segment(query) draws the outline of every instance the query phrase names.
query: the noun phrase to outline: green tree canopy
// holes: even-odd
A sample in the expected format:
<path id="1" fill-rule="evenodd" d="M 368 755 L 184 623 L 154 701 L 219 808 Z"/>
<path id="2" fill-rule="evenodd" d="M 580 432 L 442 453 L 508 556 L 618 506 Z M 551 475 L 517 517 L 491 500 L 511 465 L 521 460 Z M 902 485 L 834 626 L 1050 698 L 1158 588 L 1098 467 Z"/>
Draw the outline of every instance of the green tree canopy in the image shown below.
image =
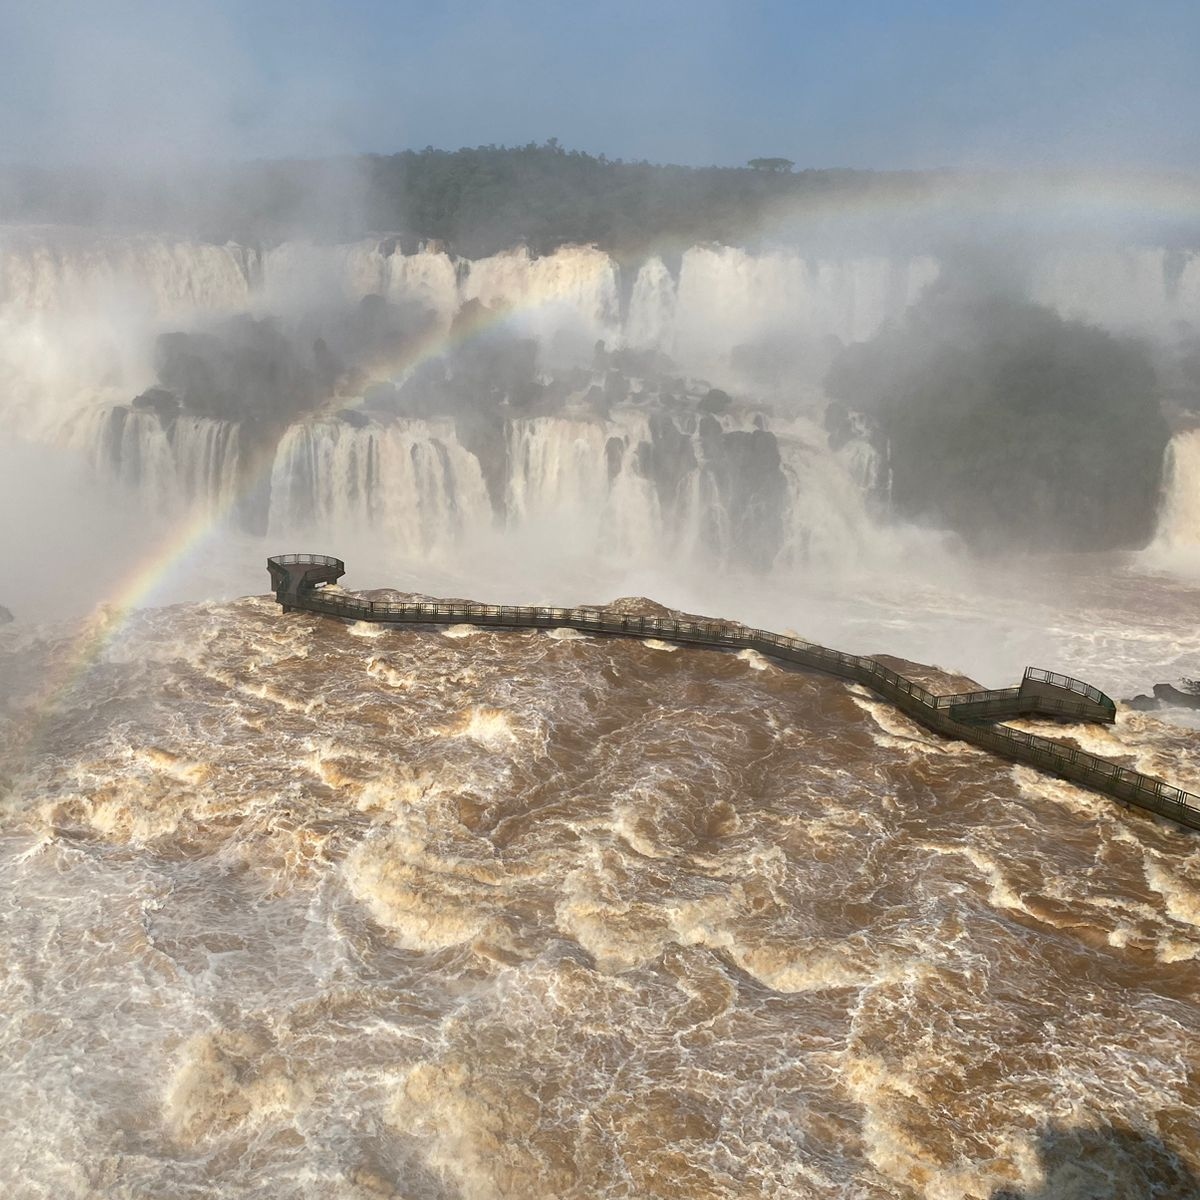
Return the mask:
<path id="1" fill-rule="evenodd" d="M 565 243 L 593 243 L 615 252 L 637 254 L 649 247 L 670 254 L 700 241 L 747 245 L 797 207 L 843 195 L 847 200 L 878 190 L 918 197 L 940 185 L 935 174 L 841 170 L 793 170 L 787 159 L 756 159 L 748 168 L 690 167 L 621 161 L 569 150 L 554 140 L 511 147 L 489 145 L 450 151 L 434 149 L 339 159 L 260 161 L 174 174 L 167 182 L 80 168 L 55 170 L 0 165 L 0 223 L 124 224 L 212 239 L 270 243 L 303 235 L 341 240 L 383 231 L 412 241 L 436 239 L 466 257 L 485 255 L 523 243 L 544 254 Z"/>

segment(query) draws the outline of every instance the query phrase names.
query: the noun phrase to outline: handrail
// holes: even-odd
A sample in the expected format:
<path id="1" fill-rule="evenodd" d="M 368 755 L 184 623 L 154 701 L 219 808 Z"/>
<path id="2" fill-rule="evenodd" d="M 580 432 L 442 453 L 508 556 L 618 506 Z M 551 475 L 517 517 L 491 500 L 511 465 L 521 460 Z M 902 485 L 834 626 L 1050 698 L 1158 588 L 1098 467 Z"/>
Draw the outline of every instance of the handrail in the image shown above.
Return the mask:
<path id="1" fill-rule="evenodd" d="M 270 557 L 267 564 L 273 563 L 280 565 L 307 564 L 324 566 L 339 569 L 344 573 L 345 565 L 342 560 L 330 556 L 308 553 L 290 553 Z"/>
<path id="2" fill-rule="evenodd" d="M 963 693 L 939 695 L 935 698 L 937 707 L 951 708 L 958 705 L 972 703 L 983 700 L 992 700 L 1011 697 L 1015 698 L 1021 695 L 1019 686 L 1003 689 L 984 689 Z"/>
<path id="3" fill-rule="evenodd" d="M 676 643 L 749 648 L 786 663 L 797 664 L 858 682 L 884 697 L 920 723 L 942 735 L 957 738 L 1115 797 L 1194 829 L 1200 829 L 1200 797 L 1072 745 L 996 723 L 998 716 L 1039 715 L 1082 721 L 1112 722 L 1116 705 L 1104 693 L 1079 679 L 1038 668 L 1027 668 L 1022 686 L 939 696 L 870 657 L 852 655 L 793 637 L 729 622 L 624 615 L 592 607 L 513 606 L 443 601 L 374 601 L 347 594 L 324 592 L 311 577 L 313 572 L 297 572 L 293 579 L 284 569 L 288 566 L 323 567 L 340 577 L 346 568 L 340 559 L 314 554 L 287 554 L 268 558 L 277 600 L 285 610 L 299 609 L 357 620 L 445 624 L 466 623 L 505 628 L 574 628 L 591 632 L 638 637 L 652 636 Z M 1025 689 L 1024 680 L 1060 689 L 1068 696 L 1055 696 Z"/>
<path id="4" fill-rule="evenodd" d="M 1102 703 L 1108 700 L 1104 693 L 1092 686 L 1081 680 L 1054 672 L 1048 671 L 1033 667 L 1027 667 L 1024 677 L 1031 680 L 1048 683 L 1081 693 L 1098 703 Z"/>

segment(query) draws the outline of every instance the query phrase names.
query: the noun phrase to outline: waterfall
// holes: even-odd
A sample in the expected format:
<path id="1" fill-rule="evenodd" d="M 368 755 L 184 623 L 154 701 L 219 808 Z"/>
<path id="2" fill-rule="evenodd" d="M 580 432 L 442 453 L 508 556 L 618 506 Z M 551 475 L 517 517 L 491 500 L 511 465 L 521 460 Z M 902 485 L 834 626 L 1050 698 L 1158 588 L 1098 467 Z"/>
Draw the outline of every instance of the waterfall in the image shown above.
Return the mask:
<path id="1" fill-rule="evenodd" d="M 756 255 L 730 247 L 695 248 L 684 253 L 672 321 L 671 345 L 661 347 L 686 362 L 710 363 L 738 345 L 780 332 L 812 341 L 833 337 L 845 343 L 864 340 L 876 334 L 884 321 L 902 312 L 938 274 L 938 263 L 930 258 L 897 259 L 879 256 L 816 260 L 785 250 Z"/>
<path id="2" fill-rule="evenodd" d="M 508 470 L 505 510 L 509 525 L 534 526 L 544 538 L 565 545 L 592 545 L 601 556 L 626 560 L 639 559 L 663 550 L 670 529 L 652 479 L 640 468 L 640 456 L 652 435 L 647 417 L 642 412 L 619 412 L 604 420 L 564 416 L 516 420 L 507 425 Z"/>
<path id="3" fill-rule="evenodd" d="M 1165 467 L 1163 500 L 1160 507 L 1157 531 L 1152 550 L 1167 555 L 1200 556 L 1200 428 L 1175 434 L 1168 447 Z"/>
<path id="4" fill-rule="evenodd" d="M 696 245 L 669 264 L 657 255 L 622 263 L 596 247 L 568 246 L 538 257 L 522 247 L 469 262 L 434 244 L 405 251 L 394 237 L 370 238 L 339 246 L 293 241 L 264 251 L 160 238 L 52 230 L 0 230 L 0 418 L 16 436 L 81 449 L 99 474 L 136 490 L 149 511 L 219 513 L 276 535 L 353 528 L 371 530 L 411 555 L 452 553 L 482 531 L 522 532 L 553 547 L 636 563 L 672 557 L 758 570 L 886 553 L 891 530 L 872 507 L 886 491 L 886 472 L 868 437 L 852 436 L 833 452 L 824 430 L 797 416 L 711 416 L 695 410 L 704 389 L 686 380 L 703 375 L 737 395 L 769 395 L 783 413 L 820 413 L 822 353 L 872 336 L 915 301 L 941 270 L 932 256 L 857 253 L 838 256 Z M 455 418 L 392 418 L 380 404 L 352 419 L 322 415 L 267 434 L 261 407 L 254 427 L 131 404 L 155 382 L 154 339 L 167 330 L 203 331 L 208 319 L 244 312 L 288 322 L 369 295 L 428 308 L 444 334 L 463 304 L 474 300 L 502 314 L 511 332 L 538 340 L 540 359 L 577 390 L 554 412 L 503 407 L 495 397 Z M 1162 249 L 1130 247 L 1048 253 L 1033 265 L 1031 297 L 1115 328 L 1148 327 L 1175 337 L 1179 322 L 1200 323 L 1200 258 Z M 1176 554 L 1200 543 L 1200 433 L 1175 437 L 1155 548 Z M 610 393 L 605 376 L 589 379 L 600 398 L 579 403 L 598 339 L 611 349 L 668 355 L 678 371 Z M 778 350 L 770 379 L 741 381 L 737 350 L 746 346 Z M 268 477 L 251 479 L 250 459 L 274 451 Z"/>
<path id="5" fill-rule="evenodd" d="M 462 285 L 463 300 L 475 299 L 486 306 L 511 310 L 516 328 L 525 335 L 538 337 L 553 357 L 587 358 L 597 340 L 620 338 L 620 316 L 616 265 L 609 255 L 592 247 L 564 247 L 549 255 L 533 258 L 524 247 L 470 263 Z"/>
<path id="6" fill-rule="evenodd" d="M 224 245 L 158 238 L 150 235 L 106 236 L 67 230 L 46 231 L 11 229 L 0 232 L 0 317 L 85 314 L 94 319 L 100 314 L 122 310 L 123 320 L 132 312 L 170 318 L 186 317 L 197 311 L 231 310 L 245 305 L 260 277 L 260 255 L 254 250 L 232 244 Z"/>
<path id="7" fill-rule="evenodd" d="M 83 453 L 99 477 L 111 480 L 135 492 L 147 511 L 159 515 L 199 510 L 218 516 L 235 515 L 240 497 L 240 431 L 236 423 L 210 420 L 183 414 L 165 421 L 152 411 L 116 406 L 106 409 L 89 409 L 71 427 L 65 439 L 70 447 Z"/>
<path id="8" fill-rule="evenodd" d="M 797 421 L 779 438 L 765 429 L 685 415 L 674 418 L 632 409 L 615 411 L 607 418 L 578 414 L 508 419 L 495 435 L 504 448 L 499 495 L 490 494 L 483 463 L 461 443 L 454 422 L 406 420 L 388 424 L 317 421 L 291 427 L 278 446 L 271 480 L 270 525 L 272 536 L 284 539 L 308 532 L 355 531 L 374 534 L 394 549 L 420 556 L 453 554 L 475 535 L 496 528 L 535 539 L 548 555 L 593 555 L 611 562 L 638 563 L 681 560 L 764 570 L 777 563 L 842 562 L 863 548 L 871 537 L 863 491 L 845 460 L 829 453 L 818 430 Z"/>
<path id="9" fill-rule="evenodd" d="M 633 283 L 624 334 L 626 344 L 637 349 L 667 349 L 672 340 L 671 333 L 675 325 L 677 296 L 675 281 L 660 258 L 654 256 L 640 268 Z"/>
<path id="10" fill-rule="evenodd" d="M 193 324 L 202 313 L 301 311 L 339 299 L 352 303 L 369 294 L 423 304 L 447 326 L 468 299 L 509 313 L 515 329 L 566 355 L 589 355 L 594 341 L 665 352 L 684 370 L 703 373 L 725 362 L 734 348 L 775 334 L 813 343 L 832 338 L 845 344 L 869 338 L 913 302 L 940 272 L 935 258 L 863 253 L 815 257 L 784 249 L 759 252 L 724 246 L 693 247 L 684 252 L 674 275 L 657 255 L 627 266 L 595 247 L 567 246 L 537 257 L 523 247 L 477 260 L 460 260 L 433 244 L 405 254 L 395 238 L 373 238 L 336 246 L 294 241 L 266 250 L 142 236 L 119 237 L 76 231 L 0 230 L 0 325 L 7 340 L 20 327 L 50 321 L 46 331 L 68 341 L 86 327 L 94 339 L 105 330 L 116 343 L 162 328 Z M 1064 312 L 1117 328 L 1152 327 L 1168 334 L 1176 321 L 1200 322 L 1200 257 L 1156 248 L 1126 248 L 1046 253 L 1032 265 L 1030 297 Z M 96 386 L 94 363 L 87 384 Z"/>
<path id="11" fill-rule="evenodd" d="M 787 250 L 756 254 L 729 247 L 695 247 L 683 253 L 677 281 L 657 255 L 632 268 L 621 268 L 609 255 L 593 247 L 565 246 L 538 258 L 522 247 L 475 261 L 456 261 L 434 246 L 404 255 L 390 238 L 334 247 L 292 242 L 269 251 L 263 263 L 264 295 L 279 304 L 313 303 L 334 295 L 350 301 L 371 293 L 423 303 L 446 325 L 468 299 L 507 313 L 516 332 L 538 338 L 551 357 L 587 358 L 598 339 L 610 345 L 659 350 L 678 359 L 684 368 L 703 372 L 721 364 L 734 347 L 772 333 L 788 333 L 813 341 L 833 337 L 845 343 L 871 338 L 885 321 L 901 313 L 939 273 L 938 263 L 930 257 L 892 258 L 884 255 L 814 259 Z M 630 269 L 627 306 L 621 311 L 621 273 Z"/>
<path id="12" fill-rule="evenodd" d="M 290 427 L 279 444 L 272 472 L 269 528 L 273 537 L 308 531 L 349 530 L 374 531 L 394 549 L 420 556 L 452 548 L 466 532 L 488 528 L 492 518 L 491 504 L 478 459 L 459 445 L 452 423 L 415 421 L 386 426 L 355 427 L 341 422 L 316 422 Z"/>
<path id="13" fill-rule="evenodd" d="M 807 422 L 795 421 L 778 434 L 788 490 L 787 516 L 778 564 L 799 567 L 815 564 L 829 566 L 851 565 L 867 558 L 879 562 L 903 554 L 904 547 L 895 532 L 871 517 L 868 505 L 879 484 L 882 465 L 879 454 L 867 439 L 851 439 L 835 455 L 825 448 L 820 433 Z"/>
<path id="14" fill-rule="evenodd" d="M 153 344 L 160 329 L 187 327 L 206 314 L 229 313 L 247 308 L 262 280 L 261 254 L 245 247 L 156 238 L 149 235 L 107 236 L 79 230 L 0 229 L 0 417 L 9 431 L 34 441 L 53 441 L 64 427 L 74 427 L 78 410 L 92 406 L 100 415 L 118 401 L 127 401 L 154 382 Z"/>
<path id="15" fill-rule="evenodd" d="M 593 557 L 615 564 L 686 563 L 765 572 L 774 567 L 843 566 L 886 553 L 893 536 L 871 517 L 870 494 L 878 464 L 868 443 L 854 439 L 833 454 L 823 430 L 798 418 L 772 428 L 767 420 L 652 411 L 643 407 L 616 408 L 606 417 L 580 412 L 503 419 L 487 441 L 464 440 L 453 419 L 312 420 L 287 427 L 276 446 L 266 481 L 252 477 L 238 424 L 184 415 L 164 418 L 154 411 L 121 405 L 86 410 L 70 428 L 65 442 L 87 459 L 96 475 L 127 488 L 152 516 L 199 514 L 280 540 L 360 534 L 376 538 L 394 553 L 426 559 L 468 553 L 472 541 L 499 532 L 534 540 L 549 557 Z"/>
<path id="16" fill-rule="evenodd" d="M 1030 291 L 1031 299 L 1058 310 L 1062 315 L 1122 330 L 1137 330 L 1169 334 L 1177 321 L 1200 323 L 1200 257 L 1152 247 L 1128 247 L 1099 250 L 1078 250 L 1048 255 L 1034 263 Z"/>

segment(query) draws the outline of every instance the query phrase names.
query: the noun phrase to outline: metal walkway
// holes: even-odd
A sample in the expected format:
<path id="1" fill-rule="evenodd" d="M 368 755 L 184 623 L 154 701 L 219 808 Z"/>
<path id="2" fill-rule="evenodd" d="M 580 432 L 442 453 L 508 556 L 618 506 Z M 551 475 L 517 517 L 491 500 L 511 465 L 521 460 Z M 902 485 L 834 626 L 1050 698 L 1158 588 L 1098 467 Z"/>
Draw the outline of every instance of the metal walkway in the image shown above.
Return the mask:
<path id="1" fill-rule="evenodd" d="M 266 560 L 275 596 L 284 611 L 304 610 L 353 620 L 417 624 L 462 624 L 506 628 L 571 628 L 587 632 L 642 638 L 651 637 L 683 644 L 755 650 L 774 659 L 855 681 L 879 694 L 922 725 L 944 736 L 956 738 L 1116 798 L 1193 829 L 1200 829 L 1200 797 L 1061 741 L 1020 731 L 997 722 L 1004 718 L 1028 716 L 1071 722 L 1114 722 L 1115 702 L 1096 688 L 1072 677 L 1028 667 L 1019 687 L 938 696 L 869 657 L 851 655 L 791 637 L 738 624 L 617 615 L 602 609 L 486 605 L 448 602 L 390 603 L 323 591 L 321 585 L 336 582 L 345 572 L 344 562 L 331 556 L 286 553 Z"/>

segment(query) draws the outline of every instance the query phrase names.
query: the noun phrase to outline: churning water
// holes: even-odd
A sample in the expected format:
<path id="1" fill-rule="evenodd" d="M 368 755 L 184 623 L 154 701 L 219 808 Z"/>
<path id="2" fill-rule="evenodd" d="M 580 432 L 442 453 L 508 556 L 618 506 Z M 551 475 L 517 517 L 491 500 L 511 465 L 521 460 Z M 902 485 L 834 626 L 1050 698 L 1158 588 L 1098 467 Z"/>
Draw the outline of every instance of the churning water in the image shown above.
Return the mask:
<path id="1" fill-rule="evenodd" d="M 58 542 L 8 528 L 9 588 L 32 580 L 25 619 L 0 628 L 0 1006 L 0 1186 L 13 1198 L 441 1199 L 764 1196 L 859 1200 L 1194 1198 L 1200 1158 L 1200 855 L 1193 835 L 1124 812 L 1111 801 L 929 734 L 862 690 L 744 656 L 563 634 L 349 627 L 246 599 L 78 617 L 115 589 L 139 558 L 108 530 Z M 700 420 L 626 394 L 602 413 L 569 396 L 559 411 L 504 419 L 490 459 L 449 415 L 354 421 L 324 410 L 287 425 L 264 454 L 241 421 L 128 407 L 154 380 L 153 335 L 219 314 L 375 294 L 429 306 L 445 331 L 465 300 L 510 309 L 511 328 L 570 361 L 595 343 L 662 352 L 722 383 L 736 345 L 799 327 L 811 342 L 868 338 L 939 273 L 932 258 L 819 260 L 696 247 L 673 269 L 652 258 L 630 279 L 595 249 L 457 262 L 434 248 L 406 256 L 385 245 L 242 247 L 10 232 L 0 253 L 0 410 L 43 455 L 7 507 L 63 505 L 73 529 L 97 530 L 88 499 L 53 488 L 55 456 L 91 466 L 129 529 L 154 532 L 159 600 L 259 590 L 264 549 L 342 552 L 355 578 L 514 602 L 576 603 L 632 590 L 864 653 L 894 652 L 1007 685 L 1026 663 L 1071 670 L 1119 696 L 1200 670 L 1197 589 L 1179 569 L 1200 541 L 1200 443 L 1176 434 L 1157 541 L 1146 554 L 968 563 L 935 534 L 881 519 L 885 465 L 861 438 L 834 450 L 803 393 Z M 1160 250 L 1047 258 L 1032 275 L 1033 295 L 1063 311 L 1123 326 L 1197 318 L 1198 262 L 1170 271 Z M 1122 706 L 1113 729 L 1067 728 L 1079 744 L 1200 792 L 1200 732 Z M 32 623 L 61 600 L 62 624 Z"/>
<path id="2" fill-rule="evenodd" d="M 249 600 L 137 613 L 85 675 L 62 671 L 79 649 L 69 631 L 3 632 L 4 887 L 2 1180 L 10 1196 L 442 1197 L 751 1196 L 985 1198 L 1004 1185 L 1036 1195 L 1126 1198 L 1126 1183 L 1149 1169 L 1172 1197 L 1187 1196 L 1170 1156 L 1148 1161 L 1107 1140 L 1044 1194 L 1046 1130 L 1125 1127 L 1158 1137 L 1195 1164 L 1200 964 L 1200 861 L 1192 835 L 1126 813 L 1108 800 L 929 734 L 862 690 L 741 655 L 575 635 L 347 626 Z M 1200 791 L 1198 735 L 1124 709 L 1113 731 L 1071 727 L 1066 735 Z"/>

